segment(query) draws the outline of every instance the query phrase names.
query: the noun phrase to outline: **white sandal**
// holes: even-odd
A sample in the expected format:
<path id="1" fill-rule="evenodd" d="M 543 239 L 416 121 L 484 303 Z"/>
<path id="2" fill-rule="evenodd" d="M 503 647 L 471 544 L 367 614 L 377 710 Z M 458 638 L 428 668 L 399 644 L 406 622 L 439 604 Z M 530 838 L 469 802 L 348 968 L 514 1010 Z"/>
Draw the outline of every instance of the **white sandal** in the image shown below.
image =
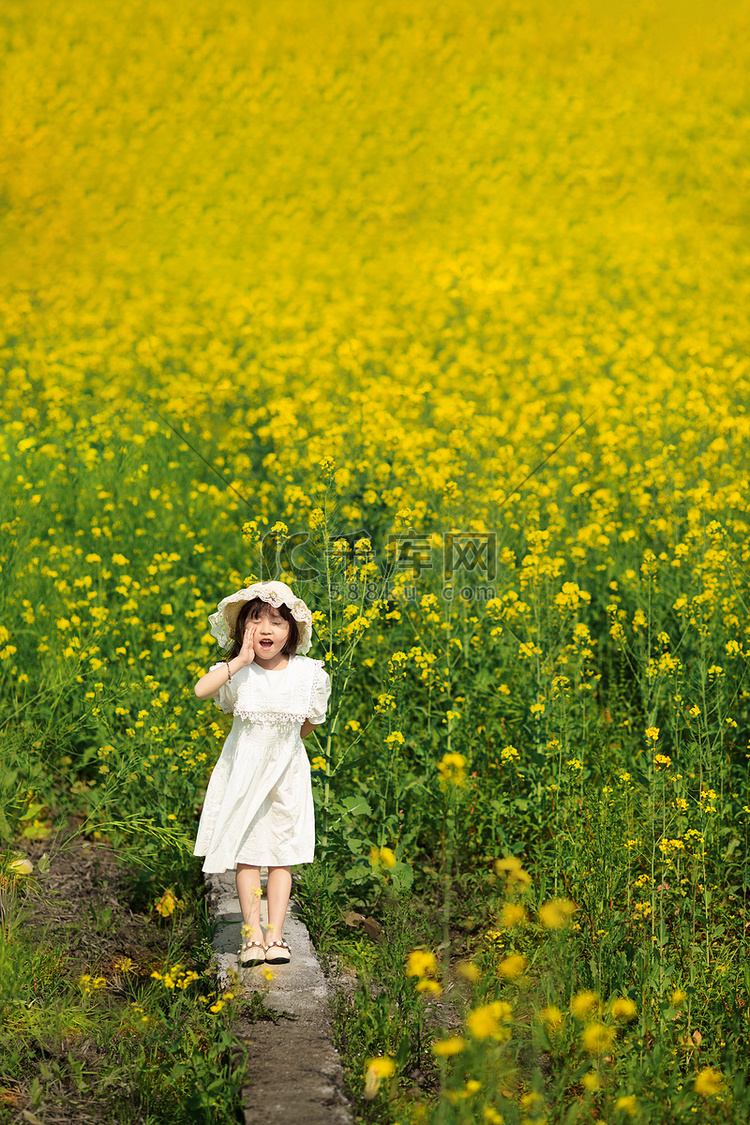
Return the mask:
<path id="1" fill-rule="evenodd" d="M 289 946 L 285 940 L 281 939 L 269 942 L 266 947 L 265 960 L 267 964 L 285 964 L 290 962 L 291 958 L 291 951 Z"/>
<path id="2" fill-rule="evenodd" d="M 252 940 L 243 942 L 239 958 L 241 967 L 252 967 L 265 962 L 266 958 L 266 947 L 259 941 Z M 252 951 L 257 949 L 257 953 Z"/>

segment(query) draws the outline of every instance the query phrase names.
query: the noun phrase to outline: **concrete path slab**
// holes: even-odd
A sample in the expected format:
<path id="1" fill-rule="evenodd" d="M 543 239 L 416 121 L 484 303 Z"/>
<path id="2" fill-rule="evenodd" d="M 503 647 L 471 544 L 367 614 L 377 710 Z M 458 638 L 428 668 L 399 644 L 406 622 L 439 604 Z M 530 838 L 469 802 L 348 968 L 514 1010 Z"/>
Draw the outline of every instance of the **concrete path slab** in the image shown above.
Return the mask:
<path id="1" fill-rule="evenodd" d="M 217 923 L 214 945 L 220 980 L 227 985 L 239 973 L 241 988 L 261 993 L 268 1008 L 290 1015 L 276 1023 L 264 1020 L 239 1028 L 248 1053 L 248 1083 L 243 1092 L 246 1125 L 350 1125 L 353 1117 L 343 1092 L 344 1078 L 342 1065 L 331 1035 L 330 992 L 305 927 L 292 905 L 283 933 L 293 952 L 290 964 L 239 969 L 237 953 L 241 943 L 242 918 L 232 873 L 206 876 L 210 916 Z M 262 917 L 266 917 L 265 896 L 261 904 Z"/>

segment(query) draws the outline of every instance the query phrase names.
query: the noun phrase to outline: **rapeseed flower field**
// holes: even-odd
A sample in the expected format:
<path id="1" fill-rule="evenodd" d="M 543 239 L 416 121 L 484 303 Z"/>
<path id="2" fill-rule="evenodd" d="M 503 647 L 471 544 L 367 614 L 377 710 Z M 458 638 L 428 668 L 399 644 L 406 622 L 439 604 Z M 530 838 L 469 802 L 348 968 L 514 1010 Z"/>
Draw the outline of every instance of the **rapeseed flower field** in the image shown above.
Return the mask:
<path id="1" fill-rule="evenodd" d="M 227 730 L 219 711 L 195 703 L 191 685 L 216 655 L 205 620 L 221 597 L 253 576 L 288 579 L 317 611 L 314 655 L 326 659 L 335 687 L 328 724 L 312 743 L 320 863 L 334 904 L 400 901 L 439 885 L 445 906 L 435 942 L 399 952 L 394 1010 L 375 994 L 353 1081 L 367 1120 L 465 1122 L 746 1121 L 748 1112 L 748 933 L 750 430 L 747 0 L 708 3 L 518 0 L 358 0 L 196 1 L 31 0 L 0 12 L 0 604 L 0 837 L 8 852 L 0 905 L 18 889 L 19 842 L 45 840 L 69 814 L 147 857 L 189 847 L 208 775 Z M 433 1086 L 412 1078 L 418 1067 L 432 1067 Z"/>

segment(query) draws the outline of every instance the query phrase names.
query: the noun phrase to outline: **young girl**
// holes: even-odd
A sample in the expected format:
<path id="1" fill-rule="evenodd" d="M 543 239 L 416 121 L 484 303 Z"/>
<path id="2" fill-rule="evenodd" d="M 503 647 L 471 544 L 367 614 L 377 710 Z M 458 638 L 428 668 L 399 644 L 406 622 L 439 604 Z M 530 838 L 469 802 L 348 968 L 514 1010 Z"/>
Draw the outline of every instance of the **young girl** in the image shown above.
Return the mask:
<path id="1" fill-rule="evenodd" d="M 291 887 L 291 865 L 312 862 L 314 850 L 314 814 L 309 763 L 302 741 L 325 717 L 331 684 L 322 662 L 305 657 L 311 643 L 312 619 L 308 606 L 283 582 L 272 581 L 253 584 L 223 599 L 209 620 L 212 634 L 225 649 L 233 642 L 227 658 L 213 665 L 194 687 L 198 699 L 212 698 L 223 711 L 234 715 L 233 725 L 209 781 L 193 854 L 206 857 L 202 871 L 215 874 L 236 867 L 237 890 L 244 921 L 241 965 L 288 963 L 292 952 L 282 935 Z M 264 941 L 260 924 L 261 866 L 267 866 L 268 925 Z"/>

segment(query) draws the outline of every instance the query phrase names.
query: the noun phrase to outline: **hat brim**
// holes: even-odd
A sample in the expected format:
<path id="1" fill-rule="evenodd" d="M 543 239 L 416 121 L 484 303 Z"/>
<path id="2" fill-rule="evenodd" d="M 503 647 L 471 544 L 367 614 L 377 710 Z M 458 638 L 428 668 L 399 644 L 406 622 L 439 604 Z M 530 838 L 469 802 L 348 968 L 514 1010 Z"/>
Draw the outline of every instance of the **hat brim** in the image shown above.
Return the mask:
<path id="1" fill-rule="evenodd" d="M 285 583 L 277 582 L 255 583 L 234 593 L 221 601 L 215 613 L 209 616 L 210 631 L 222 648 L 229 648 L 234 639 L 235 630 L 238 617 L 243 607 L 249 602 L 257 598 L 277 608 L 282 604 L 286 605 L 298 627 L 299 637 L 296 653 L 302 655 L 309 651 L 312 641 L 312 616 L 309 608 L 303 600 L 297 597 Z"/>

